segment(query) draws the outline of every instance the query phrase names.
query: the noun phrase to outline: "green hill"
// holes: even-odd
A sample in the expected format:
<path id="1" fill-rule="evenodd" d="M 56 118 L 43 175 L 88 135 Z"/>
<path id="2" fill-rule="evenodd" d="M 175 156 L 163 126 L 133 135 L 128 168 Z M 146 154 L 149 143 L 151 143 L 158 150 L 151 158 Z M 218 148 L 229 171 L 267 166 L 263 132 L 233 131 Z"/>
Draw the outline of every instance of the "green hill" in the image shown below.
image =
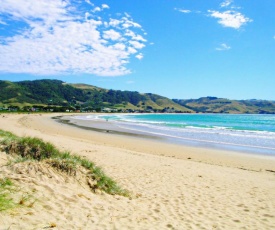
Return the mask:
<path id="1" fill-rule="evenodd" d="M 191 110 L 178 104 L 167 98 L 158 95 L 150 94 L 141 94 L 137 92 L 129 91 L 109 90 L 86 84 L 71 84 L 65 83 L 59 80 L 36 80 L 34 81 L 24 81 L 18 82 L 0 81 L 0 107 L 13 107 L 17 109 L 27 109 L 34 106 L 44 110 L 60 107 L 71 110 L 85 110 L 89 111 L 94 110 L 100 111 L 105 108 L 122 111 L 159 112 L 194 112 Z"/>
<path id="2" fill-rule="evenodd" d="M 234 113 L 275 114 L 275 102 L 264 100 L 232 100 L 214 97 L 204 97 L 197 99 L 171 99 L 158 95 L 150 93 L 143 94 L 133 91 L 125 91 L 99 88 L 95 86 L 84 84 L 71 84 L 63 82 L 59 80 L 35 80 L 33 81 L 22 81 L 18 82 L 0 81 L 0 109 L 7 109 L 16 111 L 21 110 L 30 111 L 34 106 L 36 110 L 53 111 L 73 111 L 77 110 L 88 111 L 102 111 L 105 107 L 108 111 L 129 112 L 168 112 L 173 113 L 177 112 L 184 113 Z"/>
<path id="3" fill-rule="evenodd" d="M 183 99 L 179 100 L 180 99 L 173 99 L 173 101 L 194 111 L 198 113 L 220 113 L 241 114 L 245 113 L 256 114 L 275 114 L 275 101 L 257 100 L 232 100 L 214 97 L 203 97 L 198 99 L 191 99 L 187 100 Z"/>

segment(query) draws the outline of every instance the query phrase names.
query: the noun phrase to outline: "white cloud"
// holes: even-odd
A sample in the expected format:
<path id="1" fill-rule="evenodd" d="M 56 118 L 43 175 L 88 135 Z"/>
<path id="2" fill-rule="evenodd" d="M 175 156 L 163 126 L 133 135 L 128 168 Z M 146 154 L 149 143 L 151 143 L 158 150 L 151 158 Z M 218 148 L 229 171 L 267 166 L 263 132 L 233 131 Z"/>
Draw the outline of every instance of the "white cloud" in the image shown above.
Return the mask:
<path id="1" fill-rule="evenodd" d="M 132 80 L 129 80 L 125 83 L 128 84 L 134 84 L 136 82 Z"/>
<path id="2" fill-rule="evenodd" d="M 127 48 L 126 47 L 123 43 L 117 43 L 114 45 L 113 46 L 114 49 L 123 51 Z"/>
<path id="3" fill-rule="evenodd" d="M 85 2 L 92 6 L 94 6 L 94 4 L 89 1 L 91 0 L 85 0 Z"/>
<path id="4" fill-rule="evenodd" d="M 137 50 L 132 47 L 128 47 L 128 51 L 130 54 L 134 54 L 138 52 Z"/>
<path id="5" fill-rule="evenodd" d="M 131 73 L 127 66 L 132 55 L 139 59 L 143 54 L 134 55 L 137 51 L 145 47 L 145 40 L 138 34 L 143 31 L 141 26 L 132 20 L 129 16 L 120 18 L 100 18 L 99 11 L 92 13 L 95 8 L 91 6 L 92 2 L 85 0 L 85 4 L 91 8 L 83 12 L 76 1 L 65 0 L 1 0 L 0 9 L 0 14 L 5 16 L 2 24 L 15 20 L 23 22 L 24 26 L 19 28 L 13 36 L 1 36 L 0 45 L 0 73 L 21 73 L 47 75 L 50 74 L 83 73 L 92 74 L 102 76 L 112 76 L 123 75 Z M 136 36 L 134 37 L 124 35 L 129 31 Z M 9 23 L 3 27 L 9 29 Z M 123 26 L 125 23 L 130 25 L 126 28 Z M 102 4 L 102 9 L 108 8 Z"/>
<path id="6" fill-rule="evenodd" d="M 226 0 L 219 5 L 222 7 L 226 7 L 230 6 L 233 2 L 233 0 Z"/>
<path id="7" fill-rule="evenodd" d="M 190 13 L 192 11 L 188 10 L 179 10 L 180 12 L 185 13 Z"/>
<path id="8" fill-rule="evenodd" d="M 145 39 L 140 35 L 135 35 L 137 36 L 133 36 L 132 39 L 135 40 L 144 42 L 148 41 Z"/>
<path id="9" fill-rule="evenodd" d="M 220 46 L 216 48 L 216 50 L 221 51 L 230 50 L 231 48 L 231 47 L 224 43 L 223 43 L 219 45 Z"/>
<path id="10" fill-rule="evenodd" d="M 183 13 L 191 13 L 191 10 L 184 9 L 174 8 L 176 10 Z"/>
<path id="11" fill-rule="evenodd" d="M 142 53 L 140 53 L 134 57 L 136 57 L 136 58 L 140 60 L 144 58 L 142 57 L 144 57 Z"/>
<path id="12" fill-rule="evenodd" d="M 143 43 L 136 41 L 130 41 L 129 43 L 136 49 L 140 49 L 144 48 L 145 45 Z"/>
<path id="13" fill-rule="evenodd" d="M 66 14 L 67 9 L 69 5 L 66 1 L 56 0 L 41 1 L 27 0 L 20 0 L 16 1 L 12 0 L 1 0 L 0 9 L 0 14 L 5 13 L 12 15 L 12 19 L 15 20 L 27 21 L 34 18 L 43 20 L 46 23 L 51 23 L 57 21 L 63 21 L 71 18 Z"/>
<path id="14" fill-rule="evenodd" d="M 113 19 L 111 17 L 109 24 L 111 26 L 116 27 L 122 23 L 121 20 Z"/>
<path id="15" fill-rule="evenodd" d="M 102 8 L 105 9 L 109 9 L 110 7 L 106 4 L 102 4 Z"/>
<path id="16" fill-rule="evenodd" d="M 126 30 L 125 36 L 129 36 L 134 40 L 145 42 L 148 40 L 145 39 L 140 35 L 135 34 L 134 32 L 130 30 Z"/>
<path id="17" fill-rule="evenodd" d="M 104 34 L 103 37 L 104 39 L 119 40 L 121 37 L 120 33 L 115 31 L 116 30 L 110 29 L 112 30 L 104 31 L 103 34 Z"/>
<path id="18" fill-rule="evenodd" d="M 137 23 L 132 21 L 129 16 L 130 15 L 126 14 L 126 17 L 121 18 L 125 21 L 124 22 L 122 25 L 123 28 L 125 29 L 133 27 L 137 28 L 141 28 L 141 25 Z"/>
<path id="19" fill-rule="evenodd" d="M 224 12 L 214 11 L 208 10 L 208 11 L 210 14 L 210 16 L 219 19 L 217 22 L 225 27 L 230 27 L 235 29 L 239 29 L 242 26 L 249 22 L 252 22 L 252 20 L 238 12 L 229 10 Z"/>
<path id="20" fill-rule="evenodd" d="M 101 8 L 99 7 L 95 7 L 93 10 L 93 12 L 100 12 L 101 10 Z"/>

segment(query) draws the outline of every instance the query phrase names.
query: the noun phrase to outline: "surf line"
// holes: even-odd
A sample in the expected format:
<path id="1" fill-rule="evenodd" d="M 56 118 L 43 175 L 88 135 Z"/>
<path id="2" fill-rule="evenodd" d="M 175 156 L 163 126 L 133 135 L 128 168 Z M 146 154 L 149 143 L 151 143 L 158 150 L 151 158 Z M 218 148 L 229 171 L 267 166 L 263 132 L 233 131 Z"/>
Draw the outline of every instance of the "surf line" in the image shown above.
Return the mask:
<path id="1" fill-rule="evenodd" d="M 129 130 L 134 131 L 146 133 L 162 136 L 176 138 L 186 140 L 196 141 L 201 142 L 211 143 L 220 144 L 231 145 L 243 147 L 248 147 L 264 149 L 271 150 L 275 150 L 275 148 L 271 147 L 266 147 L 262 146 L 252 145 L 239 144 L 227 142 L 222 142 L 206 140 L 197 139 L 193 138 L 181 137 L 165 134 L 152 132 L 147 131 L 143 131 L 135 129 L 127 128 L 119 126 L 118 127 L 120 128 Z"/>

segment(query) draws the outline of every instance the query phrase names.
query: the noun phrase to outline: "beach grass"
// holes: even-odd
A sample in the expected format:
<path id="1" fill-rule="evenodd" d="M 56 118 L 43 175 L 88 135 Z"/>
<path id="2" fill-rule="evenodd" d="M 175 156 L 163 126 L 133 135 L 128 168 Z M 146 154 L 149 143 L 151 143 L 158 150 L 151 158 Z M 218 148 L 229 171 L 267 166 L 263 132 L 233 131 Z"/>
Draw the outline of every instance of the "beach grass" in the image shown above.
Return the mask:
<path id="1" fill-rule="evenodd" d="M 0 130 L 0 137 L 5 138 L 15 138 L 16 137 L 13 133 L 6 131 Z"/>
<path id="2" fill-rule="evenodd" d="M 76 175 L 77 171 L 82 167 L 87 171 L 86 176 L 88 180 L 94 182 L 89 184 L 90 188 L 95 191 L 99 190 L 112 195 L 119 195 L 129 197 L 130 195 L 129 191 L 121 188 L 113 179 L 109 177 L 104 173 L 102 169 L 97 166 L 92 162 L 79 156 L 71 154 L 70 152 L 62 152 L 57 149 L 53 144 L 44 141 L 38 138 L 28 137 L 19 137 L 9 132 L 4 131 L 0 130 L 0 137 L 2 137 L 0 142 L 2 146 L 2 150 L 11 155 L 17 156 L 14 161 L 15 163 L 27 161 L 35 161 L 44 162 L 48 164 L 54 168 L 67 174 L 72 176 Z"/>
<path id="3" fill-rule="evenodd" d="M 4 211 L 11 208 L 15 205 L 13 200 L 10 198 L 10 194 L 13 186 L 13 184 L 11 180 L 7 178 L 3 178 L 1 179 L 0 180 L 0 211 Z"/>

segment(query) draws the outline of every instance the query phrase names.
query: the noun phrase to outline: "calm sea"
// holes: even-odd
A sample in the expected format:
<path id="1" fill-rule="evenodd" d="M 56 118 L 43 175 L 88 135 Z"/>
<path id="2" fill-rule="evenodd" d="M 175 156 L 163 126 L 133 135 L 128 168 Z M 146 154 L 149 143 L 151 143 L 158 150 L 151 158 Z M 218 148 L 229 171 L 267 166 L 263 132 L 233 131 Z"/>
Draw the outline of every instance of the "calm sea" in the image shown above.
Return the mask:
<path id="1" fill-rule="evenodd" d="M 89 120 L 94 120 L 99 119 L 111 122 L 117 126 L 117 127 L 129 130 L 164 137 L 170 141 L 185 144 L 196 145 L 200 145 L 208 147 L 219 147 L 254 153 L 266 154 L 275 156 L 275 115 L 256 115 L 200 114 L 126 114 L 128 115 L 118 114 L 113 115 L 103 115 L 79 116 L 74 118 Z"/>

